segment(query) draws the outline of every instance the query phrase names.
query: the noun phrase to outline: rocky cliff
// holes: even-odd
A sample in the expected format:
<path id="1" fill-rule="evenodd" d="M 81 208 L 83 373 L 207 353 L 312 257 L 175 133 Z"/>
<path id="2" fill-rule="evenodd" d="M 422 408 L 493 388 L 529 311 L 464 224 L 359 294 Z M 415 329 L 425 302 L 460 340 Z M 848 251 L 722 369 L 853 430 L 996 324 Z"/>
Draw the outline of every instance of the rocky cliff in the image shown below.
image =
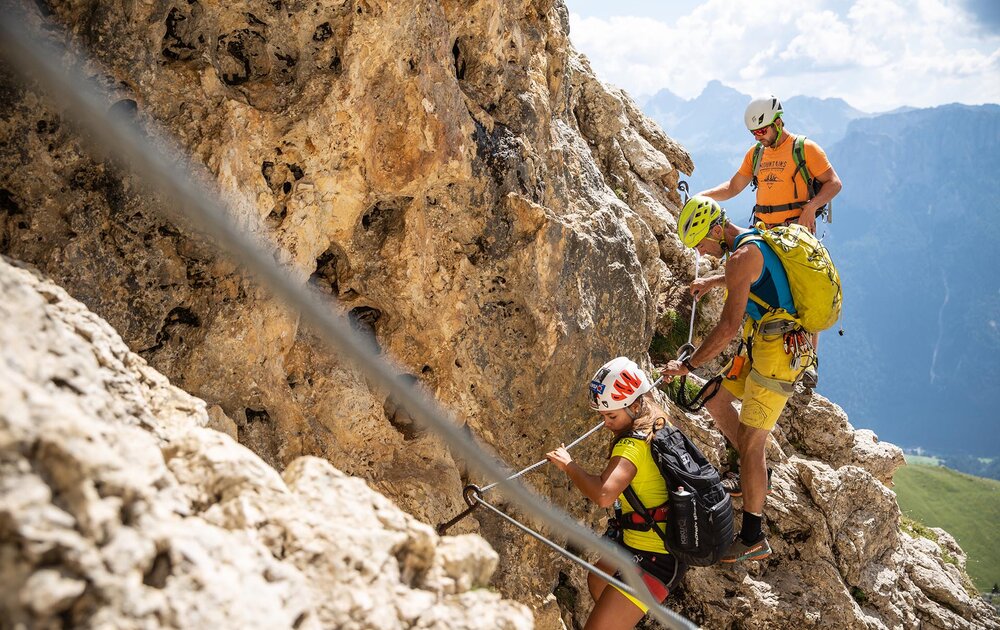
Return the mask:
<path id="1" fill-rule="evenodd" d="M 325 460 L 308 456 L 295 459 L 280 474 L 230 437 L 214 429 L 205 404 L 173 386 L 127 347 L 109 326 L 58 287 L 0 257 L 0 380 L 0 523 L 3 591 L 0 600 L 3 628 L 238 628 L 530 628 L 531 611 L 485 589 L 498 557 L 482 539 L 473 535 L 442 538 L 356 478 L 347 476 Z"/>
<path id="2" fill-rule="evenodd" d="M 596 366 L 614 355 L 645 356 L 655 329 L 668 327 L 693 269 L 674 236 L 678 177 L 693 168 L 687 153 L 640 113 L 628 96 L 599 82 L 569 43 L 566 8 L 550 0 L 459 1 L 299 0 L 62 3 L 51 0 L 31 6 L 27 27 L 87 49 L 96 61 L 78 67 L 107 86 L 115 113 L 164 126 L 212 173 L 241 225 L 272 247 L 276 259 L 347 312 L 356 326 L 461 418 L 475 437 L 512 466 L 530 464 L 547 448 L 591 426 L 580 388 Z M 0 95 L 0 253 L 36 266 L 117 330 L 129 348 L 178 387 L 207 402 L 216 427 L 227 430 L 284 478 L 247 453 L 226 473 L 241 480 L 207 484 L 198 469 L 216 460 L 199 452 L 224 439 L 208 430 L 190 429 L 168 449 L 148 437 L 146 468 L 184 453 L 174 474 L 189 516 L 264 542 L 255 552 L 263 563 L 285 561 L 270 532 L 259 534 L 262 507 L 226 494 L 229 484 L 286 505 L 317 502 L 315 519 L 340 509 L 321 486 L 362 487 L 325 464 L 366 481 L 424 524 L 440 522 L 460 510 L 466 473 L 441 442 L 337 356 L 332 356 L 276 301 L 207 243 L 161 213 L 172 201 L 151 196 L 113 162 L 99 160 L 42 94 L 4 67 Z M 707 627 L 1000 627 L 993 614 L 961 585 L 962 551 L 943 535 L 936 544 L 900 531 L 898 509 L 887 483 L 902 460 L 898 450 L 852 428 L 838 407 L 805 394 L 796 400 L 769 450 L 777 486 L 767 509 L 776 556 L 763 567 L 694 570 L 672 604 Z M 589 608 L 581 571 L 549 554 L 536 543 L 485 516 L 456 530 L 482 532 L 500 554 L 494 586 L 533 609 L 538 628 L 578 624 Z M 426 590 L 446 607 L 475 594 L 458 594 L 486 575 L 432 568 L 448 547 L 405 518 L 420 560 L 395 557 L 392 588 Z M 90 579 L 67 576 L 66 561 L 11 560 L 26 592 L 54 592 L 70 612 Z M 531 480 L 537 489 L 579 517 L 596 523 L 600 515 L 550 470 Z M 322 625 L 325 606 L 382 614 L 363 594 L 295 604 Z M 103 551 L 86 515 L 42 494 L 69 527 Z M 721 440 L 704 417 L 683 421 L 716 460 L 723 455 Z M 206 533 L 177 534 L 211 558 L 228 552 L 199 521 Z M 171 573 L 203 584 L 199 567 L 166 553 Z M 295 566 L 312 589 L 324 589 L 330 569 Z M 154 592 L 149 608 L 200 614 Z M 605 448 L 594 440 L 579 455 L 596 468 Z M 404 625 L 431 611 L 416 604 L 394 618 Z M 160 586 L 165 572 L 137 561 L 132 566 Z M 278 530 L 296 530 L 296 511 L 280 509 Z M 233 558 L 231 571 L 252 582 L 260 573 Z M 519 608 L 504 604 L 497 618 L 520 624 Z M 466 568 L 489 553 L 477 550 L 454 564 Z M 118 418 L 128 427 L 145 417 L 140 405 L 130 404 L 133 420 Z M 86 464 L 78 470 L 92 478 L 102 466 Z M 31 448 L 20 468 L 37 466 Z M 80 609 L 106 609 L 86 598 Z M 155 437 L 163 418 L 145 430 Z"/>

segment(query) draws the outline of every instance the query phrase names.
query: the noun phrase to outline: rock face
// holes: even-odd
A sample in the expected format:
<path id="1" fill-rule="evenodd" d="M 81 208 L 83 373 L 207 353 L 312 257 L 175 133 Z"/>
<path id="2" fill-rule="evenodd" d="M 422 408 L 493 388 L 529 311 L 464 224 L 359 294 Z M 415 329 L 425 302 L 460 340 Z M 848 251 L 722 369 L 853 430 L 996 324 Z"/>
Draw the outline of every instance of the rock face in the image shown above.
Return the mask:
<path id="1" fill-rule="evenodd" d="M 109 87 L 113 112 L 164 126 L 211 172 L 241 225 L 272 247 L 275 258 L 317 289 L 461 419 L 478 440 L 516 468 L 536 461 L 544 450 L 591 427 L 580 386 L 610 356 L 644 357 L 655 331 L 683 301 L 693 262 L 674 236 L 678 177 L 693 168 L 688 154 L 641 114 L 627 95 L 600 83 L 569 43 L 566 8 L 553 0 L 425 1 L 345 0 L 127 3 L 88 1 L 31 5 L 25 24 L 87 48 L 98 62 L 80 68 Z M 123 437 L 101 441 L 93 465 L 63 445 L 47 461 L 82 472 L 68 477 L 92 489 L 48 492 L 24 472 L 27 505 L 76 530 L 62 511 L 87 524 L 81 553 L 100 565 L 106 536 L 129 529 L 125 496 L 166 502 L 163 529 L 180 519 L 182 533 L 153 536 L 120 562 L 148 581 L 125 612 L 95 599 L 75 560 L 3 562 L 43 602 L 6 604 L 26 619 L 48 605 L 78 616 L 97 609 L 126 625 L 153 614 L 162 624 L 197 624 L 215 612 L 178 603 L 169 589 L 207 589 L 218 602 L 229 593 L 208 579 L 215 561 L 242 585 L 240 614 L 288 627 L 302 610 L 310 624 L 335 625 L 341 614 L 387 624 L 462 623 L 456 613 L 468 599 L 471 616 L 492 562 L 476 542 L 440 542 L 411 518 L 399 517 L 345 474 L 362 478 L 424 524 L 443 521 L 464 507 L 460 490 L 470 479 L 441 442 L 358 373 L 318 344 L 299 322 L 203 240 L 159 214 L 171 201 L 152 197 L 112 163 L 97 161 L 51 103 L 0 67 L 0 253 L 32 263 L 119 331 L 127 347 L 178 386 L 208 403 L 210 412 L 153 376 L 143 376 L 188 405 L 200 423 L 229 433 L 282 475 L 235 447 L 215 431 L 175 428 L 137 398 L 124 377 L 107 378 L 116 395 L 103 405 L 147 445 L 122 451 Z M 775 557 L 762 567 L 693 570 L 672 604 L 707 627 L 999 627 L 995 615 L 962 588 L 960 550 L 901 532 L 897 505 L 886 485 L 902 461 L 899 450 L 851 427 L 841 410 L 816 395 L 795 398 L 769 448 L 777 485 L 766 509 Z M 533 609 L 538 628 L 580 623 L 590 606 L 581 571 L 489 516 L 463 521 L 455 531 L 480 531 L 500 553 L 495 586 Z M 575 515 L 594 523 L 601 517 L 557 471 L 544 470 L 529 482 Z M 353 506 L 387 529 L 333 534 L 323 524 L 346 514 L 326 486 L 370 496 Z M 355 584 L 377 575 L 405 587 L 394 610 L 383 611 Z M 383 539 L 374 559 L 331 553 L 336 536 Z M 677 418 L 718 462 L 725 452 L 708 419 Z M 601 465 L 607 447 L 595 438 L 576 454 L 591 470 Z M 498 603 L 496 623 L 521 624 L 520 608 Z M 70 508 L 63 495 L 118 499 Z M 21 404 L 22 414 L 44 415 L 45 398 Z M 718 299 L 699 311 L 702 332 L 718 309 Z M 226 537 L 247 542 L 249 557 L 236 556 Z M 105 451 L 136 459 L 105 467 Z M 121 346 L 119 363 L 142 365 Z M 103 430 L 77 429 L 80 441 Z M 37 382 L 63 390 L 48 376 Z"/>
<path id="2" fill-rule="evenodd" d="M 5 586 L 0 601 L 4 627 L 223 628 L 530 628 L 531 612 L 484 589 L 497 563 L 496 553 L 477 535 L 441 538 L 357 478 L 348 477 L 324 460 L 310 456 L 296 459 L 280 474 L 225 434 L 203 427 L 210 422 L 203 402 L 182 392 L 130 351 L 110 327 L 60 289 L 0 257 L 0 378 L 6 384 L 0 391 L 0 575 Z"/>
<path id="3" fill-rule="evenodd" d="M 119 114 L 161 123 L 214 174 L 240 223 L 274 245 L 275 257 L 334 299 L 365 332 L 507 459 L 536 451 L 544 433 L 505 430 L 523 417 L 546 418 L 545 428 L 576 423 L 579 383 L 610 355 L 641 353 L 648 345 L 672 274 L 664 261 L 681 258 L 673 230 L 678 169 L 691 171 L 690 157 L 639 112 L 626 96 L 602 86 L 568 45 L 565 6 L 545 1 L 417 2 L 344 1 L 207 3 L 183 1 L 162 3 L 50 3 L 51 18 L 72 31 L 72 41 L 91 51 L 108 74 L 96 74 L 116 95 L 107 105 Z M 461 508 L 459 468 L 438 440 L 420 432 L 386 395 L 318 346 L 292 316 L 238 273 L 238 267 L 155 211 L 171 201 L 151 199 L 109 163 L 94 162 L 57 111 L 29 88 L 9 81 L 3 95 L 0 252 L 37 265 L 112 324 L 134 350 L 183 389 L 210 402 L 235 421 L 240 441 L 279 469 L 301 454 L 319 455 L 395 497 L 406 510 L 429 522 Z"/>

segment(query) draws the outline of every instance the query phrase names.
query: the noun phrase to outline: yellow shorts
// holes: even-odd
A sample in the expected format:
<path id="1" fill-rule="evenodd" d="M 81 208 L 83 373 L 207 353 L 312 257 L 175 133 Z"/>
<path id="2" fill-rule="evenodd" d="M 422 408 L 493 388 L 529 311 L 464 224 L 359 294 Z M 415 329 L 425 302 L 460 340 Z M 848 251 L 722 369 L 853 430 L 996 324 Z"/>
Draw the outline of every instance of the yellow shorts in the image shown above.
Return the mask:
<path id="1" fill-rule="evenodd" d="M 783 334 L 765 335 L 759 332 L 752 339 L 752 360 L 747 357 L 739 374 L 735 379 L 725 378 L 732 366 L 732 360 L 723 370 L 723 386 L 738 399 L 742 400 L 740 422 L 748 426 L 770 431 L 775 425 L 788 399 L 794 392 L 794 385 L 804 368 L 800 367 L 795 369 L 791 367 L 791 356 L 784 352 Z M 743 339 L 747 340 L 753 332 L 754 322 L 749 319 L 744 325 Z M 760 325 L 771 319 L 766 317 Z"/>

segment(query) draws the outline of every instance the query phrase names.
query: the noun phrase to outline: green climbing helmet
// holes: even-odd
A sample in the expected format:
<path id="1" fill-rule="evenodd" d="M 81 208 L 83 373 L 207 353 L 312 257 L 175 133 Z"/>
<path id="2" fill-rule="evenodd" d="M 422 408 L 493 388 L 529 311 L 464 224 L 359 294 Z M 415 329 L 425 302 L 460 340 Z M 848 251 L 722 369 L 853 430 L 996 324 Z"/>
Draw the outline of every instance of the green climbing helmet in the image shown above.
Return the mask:
<path id="1" fill-rule="evenodd" d="M 722 209 L 716 201 L 706 196 L 697 195 L 690 198 L 684 206 L 679 216 L 677 223 L 678 235 L 685 246 L 694 248 L 706 237 L 712 226 L 722 218 L 723 214 Z"/>

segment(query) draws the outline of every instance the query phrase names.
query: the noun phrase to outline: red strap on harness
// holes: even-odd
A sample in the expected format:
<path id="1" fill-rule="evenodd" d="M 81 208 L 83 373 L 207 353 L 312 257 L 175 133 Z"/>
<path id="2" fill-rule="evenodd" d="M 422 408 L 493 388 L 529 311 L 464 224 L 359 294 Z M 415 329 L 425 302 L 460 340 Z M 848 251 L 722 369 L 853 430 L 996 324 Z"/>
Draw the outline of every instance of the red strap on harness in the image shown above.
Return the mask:
<path id="1" fill-rule="evenodd" d="M 663 505 L 647 510 L 655 522 L 663 522 L 667 521 L 668 507 L 667 503 Z M 623 516 L 625 516 L 629 524 L 639 526 L 644 529 L 646 528 L 646 522 L 638 512 L 631 512 Z"/>

